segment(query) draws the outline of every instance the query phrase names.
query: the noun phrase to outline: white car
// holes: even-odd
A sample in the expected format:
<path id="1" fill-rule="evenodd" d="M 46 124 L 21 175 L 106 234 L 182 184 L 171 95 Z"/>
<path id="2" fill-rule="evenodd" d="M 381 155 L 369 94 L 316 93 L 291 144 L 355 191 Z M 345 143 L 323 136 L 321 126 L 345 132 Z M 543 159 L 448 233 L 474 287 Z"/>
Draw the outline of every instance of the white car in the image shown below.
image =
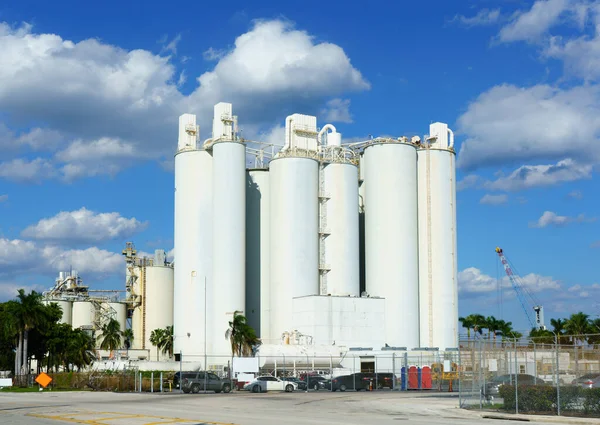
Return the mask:
<path id="1" fill-rule="evenodd" d="M 282 391 L 291 392 L 297 390 L 298 386 L 295 382 L 283 380 L 272 376 L 261 376 L 250 382 L 243 387 L 244 390 L 251 391 L 255 393 L 258 393 L 266 391 Z"/>

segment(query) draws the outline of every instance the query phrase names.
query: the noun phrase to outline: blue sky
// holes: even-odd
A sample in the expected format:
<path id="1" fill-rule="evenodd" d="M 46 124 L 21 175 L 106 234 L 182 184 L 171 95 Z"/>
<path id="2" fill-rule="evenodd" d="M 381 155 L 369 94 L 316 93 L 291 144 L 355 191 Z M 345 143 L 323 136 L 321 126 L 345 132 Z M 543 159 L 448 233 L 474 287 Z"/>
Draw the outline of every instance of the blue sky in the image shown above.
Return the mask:
<path id="1" fill-rule="evenodd" d="M 460 315 L 478 312 L 499 316 L 496 279 L 503 277 L 493 248 L 500 244 L 522 275 L 524 284 L 543 302 L 548 319 L 581 310 L 597 315 L 600 286 L 594 264 L 600 250 L 596 172 L 600 156 L 600 36 L 594 27 L 600 20 L 600 3 L 574 0 L 518 1 L 472 1 L 468 2 L 372 2 L 351 8 L 340 2 L 302 2 L 302 6 L 277 2 L 194 3 L 167 7 L 159 2 L 85 4 L 69 1 L 54 3 L 26 1 L 0 6 L 0 273 L 0 300 L 11 297 L 17 287 L 48 288 L 59 269 L 77 268 L 87 283 L 98 289 L 123 288 L 124 267 L 120 252 L 126 240 L 133 240 L 140 251 L 173 248 L 173 186 L 172 157 L 176 144 L 178 114 L 189 112 L 198 114 L 202 137 L 207 138 L 213 103 L 232 101 L 245 137 L 277 142 L 286 114 L 297 112 L 318 115 L 320 125 L 332 121 L 348 140 L 381 134 L 402 135 L 425 134 L 431 121 L 449 122 L 457 137 Z M 504 279 L 503 317 L 526 329 L 525 317 Z"/>

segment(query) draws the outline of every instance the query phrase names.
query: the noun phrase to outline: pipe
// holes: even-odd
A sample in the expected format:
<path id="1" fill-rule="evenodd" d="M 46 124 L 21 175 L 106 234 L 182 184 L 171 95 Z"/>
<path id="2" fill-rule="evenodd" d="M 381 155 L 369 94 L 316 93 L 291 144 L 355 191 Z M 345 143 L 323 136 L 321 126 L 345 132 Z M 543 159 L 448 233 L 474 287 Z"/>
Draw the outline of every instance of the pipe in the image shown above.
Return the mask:
<path id="1" fill-rule="evenodd" d="M 280 151 L 284 152 L 290 148 L 291 141 L 293 132 L 292 131 L 293 116 L 291 115 L 287 117 L 286 116 L 285 124 L 286 130 L 290 132 L 286 135 L 288 136 L 284 143 L 284 147 Z"/>
<path id="2" fill-rule="evenodd" d="M 454 144 L 454 135 L 453 131 L 449 128 L 448 127 L 449 141 L 449 148 L 453 148 Z"/>
<path id="3" fill-rule="evenodd" d="M 319 145 L 323 144 L 321 142 L 322 135 L 325 134 L 328 129 L 331 129 L 333 133 L 336 133 L 336 128 L 331 124 L 326 124 L 321 130 L 318 134 L 317 139 L 318 145 Z"/>

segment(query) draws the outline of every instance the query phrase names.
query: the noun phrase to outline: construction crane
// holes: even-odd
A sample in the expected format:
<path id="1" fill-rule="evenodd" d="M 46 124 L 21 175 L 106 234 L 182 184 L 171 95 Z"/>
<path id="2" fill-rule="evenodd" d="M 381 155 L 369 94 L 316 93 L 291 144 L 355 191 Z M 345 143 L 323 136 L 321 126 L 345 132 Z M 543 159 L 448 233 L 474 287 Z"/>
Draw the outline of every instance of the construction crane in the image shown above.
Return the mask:
<path id="1" fill-rule="evenodd" d="M 526 288 L 518 274 L 514 272 L 514 268 L 504 254 L 503 250 L 499 247 L 495 247 L 495 251 L 499 257 L 501 262 L 521 305 L 532 328 L 545 330 L 543 308 L 538 299 Z M 533 310 L 534 314 L 533 319 L 530 311 Z"/>

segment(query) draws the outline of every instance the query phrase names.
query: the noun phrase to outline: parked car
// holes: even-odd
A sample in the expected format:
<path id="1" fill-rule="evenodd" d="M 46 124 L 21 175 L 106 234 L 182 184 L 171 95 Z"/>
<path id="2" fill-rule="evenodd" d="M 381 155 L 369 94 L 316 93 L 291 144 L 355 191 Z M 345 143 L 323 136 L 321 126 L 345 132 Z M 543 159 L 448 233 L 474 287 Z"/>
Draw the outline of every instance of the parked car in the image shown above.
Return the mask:
<path id="1" fill-rule="evenodd" d="M 286 377 L 280 379 L 296 383 L 298 387 L 297 389 L 300 390 L 304 391 L 307 389 L 307 385 L 305 381 L 298 379 L 300 378 L 294 377 Z"/>
<path id="2" fill-rule="evenodd" d="M 331 388 L 326 383 L 331 382 L 324 377 L 325 376 L 317 375 L 309 375 L 308 378 L 308 388 L 314 390 L 327 389 Z M 303 389 L 306 389 L 306 378 L 305 376 L 303 381 L 305 388 Z"/>
<path id="3" fill-rule="evenodd" d="M 573 381 L 572 385 L 580 386 L 584 388 L 600 388 L 600 373 L 590 373 L 583 376 Z"/>
<path id="4" fill-rule="evenodd" d="M 201 371 L 193 373 L 185 373 L 181 382 L 183 393 L 198 393 L 202 390 L 211 391 L 218 393 L 222 392 L 227 393 L 231 392 L 232 386 L 231 380 L 227 378 L 220 378 L 215 373 Z"/>
<path id="5" fill-rule="evenodd" d="M 487 382 L 483 390 L 484 396 L 488 398 L 494 397 L 499 395 L 500 387 L 504 385 L 517 383 L 519 385 L 548 385 L 548 383 L 542 379 L 528 374 L 519 374 L 515 376 L 515 374 L 499 375 L 488 382 Z"/>
<path id="6" fill-rule="evenodd" d="M 294 391 L 298 389 L 298 384 L 285 378 L 281 379 L 271 376 L 262 376 L 257 378 L 253 381 L 245 385 L 244 388 L 246 390 L 251 391 L 256 393 L 268 391 L 283 391 L 290 392 Z"/>
<path id="7" fill-rule="evenodd" d="M 187 371 L 179 372 L 179 371 L 174 374 L 173 385 L 174 389 L 179 389 L 180 387 L 181 377 L 181 373 L 183 373 L 183 378 L 192 378 L 196 376 L 198 372 L 199 371 Z"/>

